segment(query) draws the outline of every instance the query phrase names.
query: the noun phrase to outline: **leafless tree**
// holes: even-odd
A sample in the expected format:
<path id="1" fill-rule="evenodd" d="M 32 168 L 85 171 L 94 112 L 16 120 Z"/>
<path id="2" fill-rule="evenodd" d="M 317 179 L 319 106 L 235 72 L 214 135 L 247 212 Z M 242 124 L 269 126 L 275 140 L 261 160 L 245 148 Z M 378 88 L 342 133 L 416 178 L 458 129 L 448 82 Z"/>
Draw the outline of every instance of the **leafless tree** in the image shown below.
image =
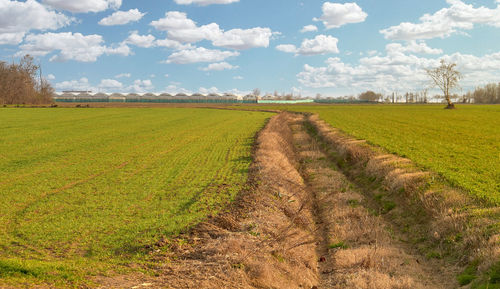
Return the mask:
<path id="1" fill-rule="evenodd" d="M 8 64 L 4 62 L 0 62 L 0 104 L 48 104 L 52 102 L 52 98 L 54 91 L 48 82 L 41 77 L 38 81 L 37 73 L 40 67 L 34 63 L 33 57 L 26 55 L 20 60 L 19 64 Z"/>
<path id="2" fill-rule="evenodd" d="M 462 78 L 462 74 L 456 69 L 456 63 L 448 63 L 444 60 L 441 60 L 441 65 L 434 69 L 427 69 L 426 71 L 429 76 L 432 80 L 433 86 L 440 88 L 443 93 L 448 105 L 446 108 L 451 109 L 455 108 L 450 98 L 450 93 L 454 88 L 458 87 L 459 80 Z"/>
<path id="3" fill-rule="evenodd" d="M 256 96 L 254 97 L 259 97 L 261 93 L 261 90 L 259 88 L 255 88 L 252 93 L 252 95 Z"/>

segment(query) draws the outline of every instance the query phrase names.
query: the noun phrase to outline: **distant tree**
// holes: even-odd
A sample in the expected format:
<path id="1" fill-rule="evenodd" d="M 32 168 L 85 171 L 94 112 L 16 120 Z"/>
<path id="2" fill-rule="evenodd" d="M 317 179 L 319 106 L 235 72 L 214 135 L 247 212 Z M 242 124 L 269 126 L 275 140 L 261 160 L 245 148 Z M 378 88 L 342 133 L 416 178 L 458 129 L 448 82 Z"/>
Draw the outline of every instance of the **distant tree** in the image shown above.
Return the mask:
<path id="1" fill-rule="evenodd" d="M 8 64 L 5 62 L 0 62 L 0 104 L 46 104 L 51 103 L 54 90 L 46 80 L 41 77 L 37 77 L 39 66 L 34 63 L 33 57 L 27 55 L 20 59 L 19 64 Z"/>
<path id="2" fill-rule="evenodd" d="M 374 102 L 379 100 L 382 96 L 381 94 L 378 94 L 372 91 L 368 91 L 361 93 L 358 98 L 361 100 L 369 101 L 373 101 Z"/>
<path id="3" fill-rule="evenodd" d="M 260 96 L 261 92 L 262 91 L 258 88 L 255 88 L 252 93 L 252 95 L 256 97 L 257 98 Z"/>
<path id="4" fill-rule="evenodd" d="M 441 60 L 441 65 L 434 69 L 427 69 L 426 71 L 428 75 L 432 80 L 433 86 L 437 86 L 443 93 L 448 105 L 446 108 L 451 109 L 455 108 L 450 98 L 450 93 L 454 88 L 458 87 L 458 83 L 462 76 L 460 72 L 456 68 L 456 63 L 448 63 L 444 60 Z"/>
<path id="5" fill-rule="evenodd" d="M 317 93 L 315 99 L 321 99 L 321 94 L 319 93 Z"/>
<path id="6" fill-rule="evenodd" d="M 490 83 L 483 87 L 477 87 L 471 94 L 468 98 L 473 98 L 475 103 L 479 103 L 484 104 L 488 103 L 495 104 L 499 104 L 500 102 L 500 83 L 496 84 L 494 83 Z"/>

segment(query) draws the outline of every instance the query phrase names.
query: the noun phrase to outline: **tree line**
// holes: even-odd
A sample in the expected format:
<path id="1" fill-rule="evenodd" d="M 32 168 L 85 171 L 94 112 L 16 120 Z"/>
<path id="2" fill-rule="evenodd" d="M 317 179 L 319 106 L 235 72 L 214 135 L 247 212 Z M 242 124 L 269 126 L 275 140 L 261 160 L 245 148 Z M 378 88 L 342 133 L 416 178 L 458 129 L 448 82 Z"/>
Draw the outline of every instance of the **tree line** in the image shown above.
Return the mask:
<path id="1" fill-rule="evenodd" d="M 0 105 L 25 104 L 33 104 L 37 105 L 44 104 L 49 104 L 53 102 L 54 90 L 48 81 L 39 76 L 40 66 L 36 65 L 33 56 L 27 55 L 20 59 L 19 63 L 15 63 L 9 64 L 0 60 Z"/>
<path id="2" fill-rule="evenodd" d="M 483 104 L 500 104 L 500 82 L 498 83 L 492 83 L 488 84 L 483 87 L 477 87 L 474 91 L 470 92 L 470 91 L 465 94 L 462 98 L 462 102 L 467 102 L 472 99 L 474 100 L 474 103 Z"/>

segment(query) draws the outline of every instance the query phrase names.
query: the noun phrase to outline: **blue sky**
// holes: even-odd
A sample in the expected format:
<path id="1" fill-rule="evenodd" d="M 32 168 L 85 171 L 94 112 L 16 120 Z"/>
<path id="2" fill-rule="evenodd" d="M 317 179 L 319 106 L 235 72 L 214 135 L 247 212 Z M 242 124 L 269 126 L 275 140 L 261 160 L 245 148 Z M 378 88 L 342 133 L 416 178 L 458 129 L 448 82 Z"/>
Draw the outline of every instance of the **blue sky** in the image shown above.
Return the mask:
<path id="1" fill-rule="evenodd" d="M 83 0 L 76 1 L 60 0 L 20 1 L 0 0 L 0 59 L 10 62 L 27 53 L 34 55 L 42 65 L 44 74 L 59 91 L 72 89 L 108 92 L 232 92 L 243 94 L 259 87 L 263 92 L 293 93 L 314 96 L 317 92 L 327 97 L 354 94 L 370 89 L 384 93 L 412 91 L 418 92 L 430 87 L 424 69 L 437 66 L 440 59 L 456 62 L 463 73 L 462 91 L 490 82 L 500 82 L 500 0 L 475 1 L 455 0 L 386 1 L 360 0 L 356 1 L 274 0 Z"/>

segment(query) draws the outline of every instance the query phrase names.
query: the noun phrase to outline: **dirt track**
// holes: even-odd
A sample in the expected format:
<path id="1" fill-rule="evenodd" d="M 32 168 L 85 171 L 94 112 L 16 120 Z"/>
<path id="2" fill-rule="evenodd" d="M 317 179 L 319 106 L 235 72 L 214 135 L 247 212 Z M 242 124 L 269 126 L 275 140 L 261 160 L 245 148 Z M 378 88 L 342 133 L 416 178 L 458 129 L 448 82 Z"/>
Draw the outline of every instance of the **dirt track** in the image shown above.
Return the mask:
<path id="1" fill-rule="evenodd" d="M 157 253 L 152 253 L 157 277 L 138 275 L 95 279 L 104 288 L 346 288 L 458 288 L 455 277 L 459 269 L 443 260 L 429 257 L 410 240 L 415 237 L 411 227 L 406 231 L 398 215 L 404 215 L 404 208 L 397 202 L 387 200 L 381 189 L 370 187 L 364 180 L 345 175 L 334 159 L 334 152 L 317 138 L 303 115 L 282 113 L 272 118 L 264 130 L 258 135 L 253 164 L 251 168 L 249 186 L 226 212 L 199 225 L 189 233 L 174 240 L 162 240 L 157 245 Z M 159 249 L 168 247 L 167 253 Z"/>

